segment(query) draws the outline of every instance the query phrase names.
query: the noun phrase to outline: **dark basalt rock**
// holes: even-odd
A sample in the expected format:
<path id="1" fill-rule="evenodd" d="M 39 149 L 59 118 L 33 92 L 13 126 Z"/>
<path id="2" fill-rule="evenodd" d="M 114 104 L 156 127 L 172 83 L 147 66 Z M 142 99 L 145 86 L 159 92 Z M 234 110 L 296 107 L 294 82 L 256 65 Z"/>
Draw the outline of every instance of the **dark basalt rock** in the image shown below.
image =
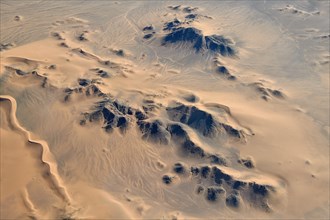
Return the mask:
<path id="1" fill-rule="evenodd" d="M 223 56 L 233 56 L 237 53 L 233 47 L 234 44 L 231 40 L 219 35 L 204 36 L 201 30 L 193 27 L 180 27 L 183 23 L 176 19 L 175 21 L 165 23 L 164 30 L 166 31 L 170 31 L 163 39 L 163 45 L 167 45 L 169 43 L 173 44 L 176 43 L 187 43 L 191 45 L 196 52 L 203 51 L 208 51 L 221 54 Z M 192 14 L 186 16 L 186 18 L 194 19 L 196 15 Z"/>
<path id="2" fill-rule="evenodd" d="M 222 75 L 229 76 L 230 74 L 228 70 L 225 66 L 218 66 L 216 71 Z"/>
<path id="3" fill-rule="evenodd" d="M 211 170 L 210 167 L 206 166 L 202 166 L 200 169 L 201 173 L 201 177 L 206 178 L 208 178 L 209 175 Z"/>
<path id="4" fill-rule="evenodd" d="M 150 26 L 145 26 L 143 29 L 143 31 L 153 31 L 154 29 L 153 25 L 148 25 Z"/>
<path id="5" fill-rule="evenodd" d="M 159 109 L 162 105 L 158 103 L 156 103 L 152 100 L 143 100 L 144 103 L 142 107 L 145 112 L 148 113 L 152 112 L 157 109 Z"/>
<path id="6" fill-rule="evenodd" d="M 123 116 L 117 115 L 111 110 L 106 107 L 103 108 L 103 109 L 95 111 L 91 113 L 88 113 L 88 117 L 90 122 L 103 120 L 104 123 L 104 127 L 106 131 L 110 131 L 114 128 L 118 127 L 122 129 L 124 129 L 128 127 L 129 122 L 127 118 Z"/>
<path id="7" fill-rule="evenodd" d="M 198 194 L 200 194 L 204 192 L 205 188 L 203 186 L 199 185 L 198 187 L 197 185 L 196 192 Z"/>
<path id="8" fill-rule="evenodd" d="M 263 95 L 265 96 L 269 96 L 269 94 L 266 88 L 262 87 L 258 87 L 256 88 L 257 92 L 258 92 Z"/>
<path id="9" fill-rule="evenodd" d="M 226 133 L 233 137 L 239 138 L 243 138 L 244 137 L 241 132 L 234 128 L 228 125 L 224 124 L 222 124 L 222 127 L 225 129 Z"/>
<path id="10" fill-rule="evenodd" d="M 163 31 L 164 30 L 169 30 L 167 31 L 171 30 L 174 30 L 182 24 L 182 22 L 177 19 L 174 19 L 174 20 L 170 22 L 166 22 L 164 25 Z"/>
<path id="11" fill-rule="evenodd" d="M 205 136 L 213 136 L 216 132 L 217 134 L 217 128 L 218 126 L 212 115 L 204 111 L 200 110 L 194 106 L 186 106 L 182 104 L 172 108 L 167 108 L 167 111 L 169 116 L 171 120 L 177 121 L 188 125 L 193 128 L 197 129 L 200 132 Z"/>
<path id="12" fill-rule="evenodd" d="M 198 156 L 196 157 L 202 158 L 206 156 L 206 155 L 203 149 L 195 144 L 195 143 L 190 140 L 185 141 L 182 145 L 182 148 L 185 154 L 185 155 L 190 154 L 194 156 Z"/>
<path id="13" fill-rule="evenodd" d="M 125 53 L 123 49 L 118 49 L 120 50 L 116 50 L 115 53 L 118 57 L 119 56 L 124 57 L 125 55 Z"/>
<path id="14" fill-rule="evenodd" d="M 270 190 L 273 190 L 271 186 L 256 184 L 258 183 L 252 182 L 254 183 L 249 183 L 249 186 L 255 194 L 260 195 L 264 197 L 268 195 Z"/>
<path id="15" fill-rule="evenodd" d="M 209 36 L 205 36 L 205 40 L 206 48 L 210 50 L 211 51 L 221 54 L 223 56 L 231 56 L 235 55 L 235 51 L 232 47 L 233 42 L 230 40 L 222 36 L 216 35 L 213 35 Z"/>
<path id="16" fill-rule="evenodd" d="M 231 183 L 232 179 L 233 178 L 229 175 L 222 172 L 219 168 L 215 167 L 213 167 L 212 170 L 212 178 L 213 178 L 215 183 L 220 184 L 222 184 L 222 180 L 226 181 L 229 185 Z"/>
<path id="17" fill-rule="evenodd" d="M 182 174 L 186 172 L 186 170 L 185 166 L 181 163 L 175 163 L 173 167 L 173 171 L 179 174 Z"/>
<path id="18" fill-rule="evenodd" d="M 164 125 L 161 121 L 157 120 L 149 122 L 150 121 L 139 121 L 137 122 L 140 129 L 143 134 L 143 138 L 153 141 L 157 143 L 166 144 L 168 144 L 170 140 L 170 133 L 165 129 Z"/>
<path id="19" fill-rule="evenodd" d="M 241 131 L 239 131 L 229 125 L 223 124 L 219 122 L 209 113 L 205 111 L 201 110 L 194 106 L 187 106 L 180 103 L 176 103 L 179 104 L 175 107 L 169 107 L 166 109 L 170 119 L 174 121 L 180 122 L 185 124 L 197 130 L 205 136 L 212 137 L 217 135 L 218 133 L 225 132 L 229 135 L 236 138 L 243 138 L 244 136 Z"/>
<path id="20" fill-rule="evenodd" d="M 80 86 L 84 86 L 84 87 L 89 85 L 91 82 L 91 80 L 87 79 L 78 79 L 78 83 Z"/>
<path id="21" fill-rule="evenodd" d="M 238 181 L 238 180 L 234 182 L 232 186 L 232 188 L 236 190 L 244 188 L 248 185 L 247 184 L 246 182 Z"/>
<path id="22" fill-rule="evenodd" d="M 172 181 L 173 177 L 171 177 L 168 175 L 164 175 L 162 178 L 163 183 L 167 184 L 168 185 L 172 183 Z"/>
<path id="23" fill-rule="evenodd" d="M 109 73 L 103 70 L 98 70 L 97 73 L 100 77 L 105 78 L 107 78 L 111 76 L 108 74 Z"/>
<path id="24" fill-rule="evenodd" d="M 232 192 L 225 198 L 223 197 L 227 206 L 233 208 L 239 208 L 240 204 L 242 200 L 241 193 L 244 197 L 244 199 L 251 203 L 253 206 L 266 212 L 272 211 L 269 205 L 267 200 L 268 196 L 271 192 L 276 192 L 274 187 L 269 185 L 265 185 L 259 184 L 255 182 L 249 182 L 238 180 L 228 174 L 224 172 L 218 167 L 214 166 L 210 168 L 210 166 L 204 165 L 199 167 L 191 166 L 191 174 L 196 177 L 199 176 L 198 180 L 198 184 L 196 189 L 196 193 L 199 194 L 205 191 L 206 199 L 209 201 L 214 202 L 218 200 L 220 196 L 226 193 L 225 188 Z M 204 186 L 210 184 L 209 180 L 213 180 L 215 184 L 214 186 L 211 182 L 211 186 L 207 187 L 207 190 L 204 190 Z M 202 179 L 207 179 L 207 181 L 202 181 Z"/>
<path id="25" fill-rule="evenodd" d="M 210 160 L 210 161 L 212 164 L 216 164 L 224 166 L 228 166 L 228 164 L 227 160 L 223 157 L 222 157 L 219 155 L 211 155 L 209 156 Z"/>
<path id="26" fill-rule="evenodd" d="M 123 116 L 120 116 L 116 115 L 107 109 L 105 107 L 102 111 L 103 116 L 105 120 L 105 128 L 107 131 L 111 130 L 116 127 L 118 127 L 122 129 L 124 129 L 128 127 L 128 122 L 129 122 L 127 118 Z"/>
<path id="27" fill-rule="evenodd" d="M 16 45 L 13 43 L 0 43 L 0 51 L 6 50 L 10 49 Z"/>
<path id="28" fill-rule="evenodd" d="M 231 75 L 226 79 L 233 81 L 237 79 L 237 77 L 232 75 Z"/>
<path id="29" fill-rule="evenodd" d="M 127 105 L 120 103 L 116 100 L 110 99 L 109 97 L 105 97 L 102 101 L 98 102 L 91 113 L 85 113 L 85 119 L 90 121 L 90 122 L 103 120 L 104 125 L 103 128 L 107 131 L 111 131 L 115 128 L 119 128 L 122 130 L 120 131 L 125 131 L 129 126 L 130 120 L 129 115 L 133 115 L 135 111 L 135 110 Z"/>
<path id="30" fill-rule="evenodd" d="M 191 167 L 191 171 L 192 175 L 196 176 L 200 173 L 200 169 L 197 167 Z"/>
<path id="31" fill-rule="evenodd" d="M 183 7 L 183 12 L 188 13 L 190 13 L 197 10 L 199 8 L 195 7 L 192 7 L 188 6 L 184 8 Z"/>
<path id="32" fill-rule="evenodd" d="M 231 74 L 228 69 L 224 66 L 219 66 L 216 68 L 216 72 L 222 76 L 227 77 L 227 79 L 232 81 L 237 79 L 236 78 L 236 77 L 232 75 Z"/>
<path id="33" fill-rule="evenodd" d="M 130 107 L 127 105 L 122 104 L 120 103 L 116 100 L 114 101 L 113 102 L 113 106 L 120 112 L 125 115 L 128 114 L 128 115 L 132 115 L 134 110 Z"/>
<path id="34" fill-rule="evenodd" d="M 234 194 L 230 194 L 226 199 L 226 205 L 230 207 L 237 208 L 240 206 L 240 200 L 239 195 Z"/>
<path id="35" fill-rule="evenodd" d="M 167 130 L 171 133 L 172 137 L 179 138 L 183 140 L 189 140 L 189 137 L 187 132 L 183 129 L 181 125 L 177 124 L 170 124 L 169 126 L 168 124 Z"/>
<path id="36" fill-rule="evenodd" d="M 81 34 L 76 38 L 80 41 L 88 41 L 88 40 L 85 35 L 85 33 L 83 33 Z"/>
<path id="37" fill-rule="evenodd" d="M 149 39 L 153 37 L 153 34 L 150 33 L 143 36 L 144 39 Z"/>
<path id="38" fill-rule="evenodd" d="M 135 116 L 138 121 L 144 120 L 148 118 L 142 111 L 138 110 L 135 112 Z"/>
<path id="39" fill-rule="evenodd" d="M 17 69 L 15 71 L 17 75 L 18 75 L 22 76 L 27 74 L 27 73 L 21 70 Z"/>
<path id="40" fill-rule="evenodd" d="M 115 114 L 113 113 L 109 110 L 107 108 L 103 108 L 102 113 L 104 118 L 107 122 L 108 123 L 112 123 L 115 117 Z"/>
<path id="41" fill-rule="evenodd" d="M 127 125 L 128 121 L 125 117 L 122 116 L 118 118 L 117 127 L 122 127 Z"/>
<path id="42" fill-rule="evenodd" d="M 184 17 L 187 19 L 196 19 L 198 16 L 198 14 L 190 14 Z"/>
<path id="43" fill-rule="evenodd" d="M 263 83 L 259 82 L 254 82 L 256 83 L 247 84 L 250 86 L 255 89 L 255 91 L 261 95 L 261 99 L 262 98 L 267 101 L 272 96 L 276 98 L 283 99 L 285 98 L 285 96 L 282 92 L 278 90 L 274 90 L 266 87 Z"/>
<path id="44" fill-rule="evenodd" d="M 93 112 L 88 114 L 89 120 L 91 122 L 97 121 L 101 121 L 103 118 L 103 116 L 102 111 L 95 111 Z"/>
<path id="45" fill-rule="evenodd" d="M 281 91 L 277 90 L 271 90 L 271 94 L 274 96 L 278 98 L 284 98 L 284 95 Z"/>
<path id="46" fill-rule="evenodd" d="M 170 43 L 176 43 L 180 42 L 183 43 L 188 43 L 192 44 L 194 49 L 197 51 L 201 50 L 203 46 L 203 35 L 201 31 L 195 28 L 190 27 L 186 28 L 181 27 L 177 28 L 176 28 L 179 24 L 171 28 L 172 32 L 165 36 L 163 40 L 164 45 L 165 44 Z M 168 30 L 168 28 L 165 29 Z"/>
<path id="47" fill-rule="evenodd" d="M 208 201 L 214 202 L 218 200 L 219 195 L 224 194 L 225 194 L 225 190 L 221 187 L 216 186 L 212 186 L 207 188 L 207 197 L 206 197 Z"/>
<path id="48" fill-rule="evenodd" d="M 245 158 L 247 159 L 242 159 L 238 160 L 238 162 L 248 168 L 250 168 L 250 169 L 255 167 L 255 166 L 253 162 L 250 158 Z"/>

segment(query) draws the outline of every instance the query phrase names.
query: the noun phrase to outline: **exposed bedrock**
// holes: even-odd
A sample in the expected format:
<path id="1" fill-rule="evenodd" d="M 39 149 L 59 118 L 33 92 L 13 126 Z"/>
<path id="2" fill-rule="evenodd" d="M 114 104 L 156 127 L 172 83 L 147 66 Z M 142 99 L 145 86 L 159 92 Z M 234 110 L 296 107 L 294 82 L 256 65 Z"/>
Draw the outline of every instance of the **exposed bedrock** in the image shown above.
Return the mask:
<path id="1" fill-rule="evenodd" d="M 130 107 L 123 105 L 119 104 L 117 101 L 105 100 L 107 101 L 102 101 L 98 103 L 94 110 L 90 113 L 85 113 L 85 119 L 87 119 L 91 122 L 96 121 L 103 121 L 103 126 L 106 131 L 110 131 L 115 128 L 119 128 L 123 131 L 128 128 L 131 118 L 127 115 L 132 115 L 133 113 Z"/>
<path id="2" fill-rule="evenodd" d="M 213 137 L 219 134 L 223 134 L 225 133 L 232 137 L 237 138 L 244 138 L 243 132 L 238 130 L 234 128 L 230 125 L 219 122 L 213 115 L 209 113 L 194 106 L 190 106 L 179 103 L 174 107 L 169 107 L 166 109 L 169 117 L 171 120 L 185 124 L 196 130 L 203 135 L 209 137 Z"/>
<path id="3" fill-rule="evenodd" d="M 147 140 L 151 140 L 150 141 L 162 144 L 168 144 L 170 141 L 171 136 L 169 132 L 167 131 L 165 126 L 164 123 L 159 120 L 155 120 L 151 121 L 139 121 L 137 122 L 140 129 L 143 135 L 142 137 Z"/>
<path id="4" fill-rule="evenodd" d="M 210 180 L 201 184 L 203 185 L 198 185 L 197 194 L 200 194 L 204 192 L 207 200 L 214 202 L 221 198 L 225 201 L 226 205 L 232 208 L 239 208 L 243 200 L 248 203 L 257 208 L 267 212 L 271 211 L 271 207 L 268 205 L 268 201 L 271 195 L 275 195 L 277 191 L 274 186 L 259 183 L 255 181 L 243 181 L 228 173 L 218 166 L 201 165 L 199 166 L 192 166 L 190 169 L 191 176 L 198 179 Z M 221 195 L 226 194 L 226 197 Z"/>
<path id="5" fill-rule="evenodd" d="M 204 36 L 201 30 L 193 27 L 179 27 L 183 23 L 176 19 L 173 21 L 165 23 L 164 30 L 166 31 L 170 31 L 163 39 L 163 45 L 172 44 L 183 43 L 187 43 L 187 45 L 191 45 L 193 49 L 197 52 L 204 51 L 209 51 L 215 53 L 221 54 L 223 56 L 233 56 L 237 53 L 234 48 L 234 44 L 231 40 L 220 35 L 216 35 Z"/>
<path id="6" fill-rule="evenodd" d="M 283 99 L 287 96 L 284 93 L 279 90 L 268 88 L 262 83 L 260 82 L 256 82 L 254 83 L 248 84 L 248 86 L 253 88 L 255 91 L 261 95 L 261 98 L 267 101 L 272 97 L 274 97 L 279 99 Z"/>

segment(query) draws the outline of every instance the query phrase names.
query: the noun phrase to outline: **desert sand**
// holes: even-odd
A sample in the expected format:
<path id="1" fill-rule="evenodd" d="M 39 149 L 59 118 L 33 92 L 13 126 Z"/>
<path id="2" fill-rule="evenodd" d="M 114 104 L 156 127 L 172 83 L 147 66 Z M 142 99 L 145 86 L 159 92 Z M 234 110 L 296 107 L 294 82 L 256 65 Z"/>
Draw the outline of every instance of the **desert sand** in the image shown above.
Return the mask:
<path id="1" fill-rule="evenodd" d="M 194 1 L 188 2 L 142 1 L 1 1 L 0 78 L 1 192 L 0 219 L 329 219 L 329 13 L 329 1 L 266 1 Z"/>

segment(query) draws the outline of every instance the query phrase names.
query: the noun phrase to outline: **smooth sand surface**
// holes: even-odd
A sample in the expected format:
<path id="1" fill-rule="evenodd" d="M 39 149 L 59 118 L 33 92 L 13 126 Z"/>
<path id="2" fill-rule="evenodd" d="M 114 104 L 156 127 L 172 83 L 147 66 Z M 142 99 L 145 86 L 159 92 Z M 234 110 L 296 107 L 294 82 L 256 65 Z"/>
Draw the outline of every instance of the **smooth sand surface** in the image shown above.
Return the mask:
<path id="1" fill-rule="evenodd" d="M 329 1 L 279 1 L 169 2 L 75 1 L 63 2 L 35 1 L 23 2 L 1 1 L 1 63 L 0 67 L 1 123 L 1 219 L 271 219 L 329 219 L 329 210 Z M 226 48 L 224 52 L 208 45 L 204 37 L 222 35 L 218 48 Z M 195 39 L 189 40 L 200 32 L 204 40 L 200 51 L 196 49 Z M 171 21 L 177 22 L 179 29 L 166 29 Z M 235 51 L 235 55 L 228 55 L 230 50 Z M 165 42 L 166 36 L 173 40 Z M 174 40 L 175 33 L 181 35 Z"/>

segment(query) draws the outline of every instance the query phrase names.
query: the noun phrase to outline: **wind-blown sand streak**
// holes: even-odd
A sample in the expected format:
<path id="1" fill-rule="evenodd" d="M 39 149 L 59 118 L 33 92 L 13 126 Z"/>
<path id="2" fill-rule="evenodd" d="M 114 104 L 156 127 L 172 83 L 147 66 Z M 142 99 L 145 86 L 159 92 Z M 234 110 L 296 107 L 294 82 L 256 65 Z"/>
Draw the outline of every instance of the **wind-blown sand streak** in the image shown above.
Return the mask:
<path id="1" fill-rule="evenodd" d="M 42 162 L 42 164 L 46 166 L 47 170 L 43 178 L 48 179 L 51 185 L 50 188 L 52 188 L 56 195 L 58 195 L 65 203 L 67 207 L 71 206 L 71 199 L 63 182 L 59 174 L 58 175 L 57 165 L 49 149 L 47 142 L 35 138 L 32 133 L 31 133 L 20 125 L 16 117 L 17 105 L 16 101 L 13 97 L 5 95 L 0 95 L 0 101 L 3 106 L 5 101 L 9 101 L 10 105 L 10 109 L 9 116 L 10 125 L 16 130 L 24 135 L 28 141 L 28 142 L 39 146 L 41 151 L 41 158 L 39 158 Z M 35 207 L 34 209 L 33 204 L 28 198 L 28 193 L 25 188 L 23 195 L 25 198 L 27 205 L 33 212 L 36 212 Z"/>

